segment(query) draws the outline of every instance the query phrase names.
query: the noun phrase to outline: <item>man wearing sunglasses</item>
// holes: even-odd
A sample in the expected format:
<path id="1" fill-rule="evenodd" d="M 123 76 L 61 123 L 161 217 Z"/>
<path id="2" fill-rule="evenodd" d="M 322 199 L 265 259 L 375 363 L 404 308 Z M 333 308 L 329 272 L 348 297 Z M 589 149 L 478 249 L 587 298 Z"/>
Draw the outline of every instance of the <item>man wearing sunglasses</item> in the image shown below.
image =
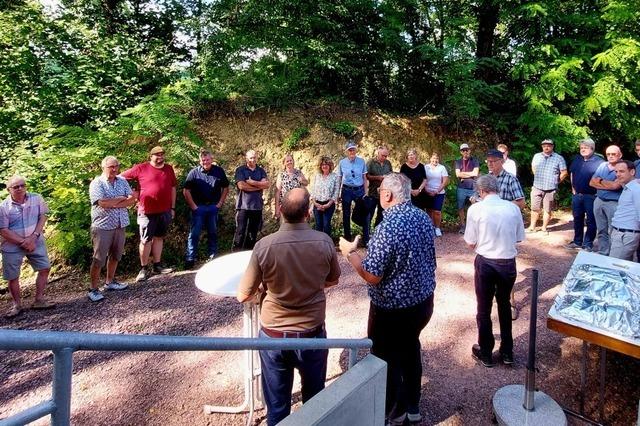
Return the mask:
<path id="1" fill-rule="evenodd" d="M 137 282 L 145 281 L 153 274 L 168 274 L 174 270 L 162 265 L 161 260 L 164 238 L 175 215 L 177 180 L 173 168 L 165 162 L 165 151 L 160 145 L 151 149 L 148 162 L 138 164 L 120 175 L 129 181 L 136 180 L 138 184 L 139 195 L 138 214 L 137 218 L 140 234 L 139 254 L 141 265 L 141 269 L 136 278 Z"/>
<path id="2" fill-rule="evenodd" d="M 21 266 L 25 256 L 37 274 L 35 302 L 31 305 L 33 309 L 52 309 L 55 305 L 44 298 L 44 291 L 48 280 L 50 265 L 44 238 L 42 234 L 49 210 L 47 205 L 39 194 L 27 192 L 25 179 L 20 176 L 14 176 L 8 179 L 7 186 L 10 195 L 0 204 L 0 236 L 2 236 L 1 250 L 2 254 L 3 278 L 7 280 L 9 288 L 13 301 L 13 307 L 4 317 L 11 318 L 20 314 L 23 309 L 21 298 L 19 279 Z"/>
<path id="3" fill-rule="evenodd" d="M 364 159 L 356 155 L 357 147 L 354 141 L 351 140 L 346 143 L 345 149 L 347 156 L 340 161 L 337 168 L 336 173 L 341 178 L 341 201 L 343 213 L 343 233 L 345 240 L 352 241 L 351 226 L 351 213 L 352 203 L 364 197 L 368 190 L 367 169 L 366 164 Z M 363 231 L 363 242 L 366 247 L 369 239 L 369 226 L 364 226 Z M 370 225 L 370 216 L 366 221 L 366 225 Z"/>

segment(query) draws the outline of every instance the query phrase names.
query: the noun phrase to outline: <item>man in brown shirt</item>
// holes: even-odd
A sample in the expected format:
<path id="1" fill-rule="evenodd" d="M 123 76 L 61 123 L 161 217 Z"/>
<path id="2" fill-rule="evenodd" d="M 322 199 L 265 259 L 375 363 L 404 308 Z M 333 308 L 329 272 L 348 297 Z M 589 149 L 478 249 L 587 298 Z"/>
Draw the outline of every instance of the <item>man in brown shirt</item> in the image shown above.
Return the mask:
<path id="1" fill-rule="evenodd" d="M 296 188 L 286 194 L 281 205 L 281 213 L 284 220 L 277 232 L 263 238 L 255 245 L 248 268 L 245 272 L 238 288 L 237 299 L 242 303 L 257 295 L 261 282 L 266 292 L 261 309 L 261 338 L 326 338 L 324 324 L 326 307 L 325 288 L 337 284 L 341 272 L 333 242 L 327 234 L 311 229 L 307 222 L 309 217 L 309 192 L 303 188 Z M 306 402 L 325 387 L 328 350 L 260 350 L 264 398 L 267 408 L 267 425 L 274 425 L 289 415 L 291 407 L 291 397 L 294 367 L 300 371 L 302 386 L 302 401 Z"/>

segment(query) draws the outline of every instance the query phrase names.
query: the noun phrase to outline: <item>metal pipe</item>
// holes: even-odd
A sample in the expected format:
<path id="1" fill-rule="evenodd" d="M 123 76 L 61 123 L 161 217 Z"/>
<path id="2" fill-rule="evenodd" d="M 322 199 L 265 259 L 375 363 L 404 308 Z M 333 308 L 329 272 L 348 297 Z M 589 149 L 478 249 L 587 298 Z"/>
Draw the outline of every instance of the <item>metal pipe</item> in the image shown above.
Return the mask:
<path id="1" fill-rule="evenodd" d="M 55 426 L 68 426 L 70 423 L 71 401 L 73 353 L 72 347 L 53 350 L 54 356 L 53 387 L 52 397 L 55 407 L 55 409 L 51 415 L 51 424 Z"/>
<path id="2" fill-rule="evenodd" d="M 350 368 L 354 366 L 357 362 L 357 357 L 358 351 L 356 348 L 353 348 L 349 349 L 349 363 L 348 368 Z"/>
<path id="3" fill-rule="evenodd" d="M 2 329 L 0 333 L 0 350 L 53 350 L 67 348 L 71 348 L 75 350 L 110 351 L 197 351 L 220 350 L 267 350 L 271 349 L 294 350 L 344 348 L 369 348 L 373 345 L 371 339 L 342 339 L 292 338 L 273 339 L 243 338 L 196 337 L 188 336 L 134 335 L 99 334 L 95 333 L 12 330 Z"/>
<path id="4" fill-rule="evenodd" d="M 32 422 L 52 413 L 55 409 L 55 405 L 52 400 L 48 400 L 28 408 L 10 417 L 0 420 L 0 426 L 21 426 Z"/>
<path id="5" fill-rule="evenodd" d="M 529 337 L 528 356 L 526 368 L 525 389 L 523 406 L 526 410 L 530 411 L 534 410 L 535 382 L 535 361 L 536 339 L 537 317 L 538 286 L 539 280 L 539 272 L 537 269 L 533 269 L 532 274 L 531 297 L 530 323 L 529 328 Z"/>

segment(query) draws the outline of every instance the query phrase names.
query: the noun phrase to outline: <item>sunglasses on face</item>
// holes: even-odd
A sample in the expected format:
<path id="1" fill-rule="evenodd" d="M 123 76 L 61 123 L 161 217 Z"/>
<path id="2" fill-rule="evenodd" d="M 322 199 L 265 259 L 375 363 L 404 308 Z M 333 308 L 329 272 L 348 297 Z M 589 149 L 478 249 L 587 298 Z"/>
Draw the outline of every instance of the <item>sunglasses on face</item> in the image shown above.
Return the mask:
<path id="1" fill-rule="evenodd" d="M 464 149 L 460 150 L 462 152 L 466 152 L 470 150 L 468 149 Z"/>

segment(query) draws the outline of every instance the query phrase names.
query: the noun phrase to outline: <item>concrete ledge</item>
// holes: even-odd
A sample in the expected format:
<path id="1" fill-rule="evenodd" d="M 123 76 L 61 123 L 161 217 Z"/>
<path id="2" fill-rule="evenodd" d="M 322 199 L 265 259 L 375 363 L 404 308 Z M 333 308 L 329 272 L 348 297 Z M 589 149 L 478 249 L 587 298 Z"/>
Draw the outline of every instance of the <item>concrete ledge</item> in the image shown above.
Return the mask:
<path id="1" fill-rule="evenodd" d="M 278 424 L 282 426 L 298 426 L 302 425 L 333 426 L 345 425 L 352 426 L 383 426 L 385 419 L 385 401 L 387 366 L 385 362 L 372 355 L 368 355 L 322 391 Z"/>

